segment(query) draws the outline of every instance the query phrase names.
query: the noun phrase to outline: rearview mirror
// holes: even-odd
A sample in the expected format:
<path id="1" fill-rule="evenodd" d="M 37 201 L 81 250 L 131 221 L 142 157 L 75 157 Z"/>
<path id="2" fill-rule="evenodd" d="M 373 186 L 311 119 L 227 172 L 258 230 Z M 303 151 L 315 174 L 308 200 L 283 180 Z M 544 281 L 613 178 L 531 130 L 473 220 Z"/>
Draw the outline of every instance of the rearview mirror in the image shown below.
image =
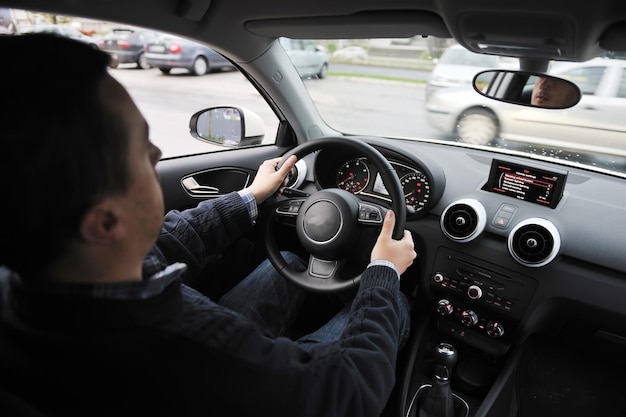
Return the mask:
<path id="1" fill-rule="evenodd" d="M 191 135 L 195 138 L 203 141 L 225 146 L 237 147 L 260 144 L 264 136 L 264 124 L 261 118 L 255 113 L 247 109 L 239 107 L 215 107 L 202 110 L 192 115 L 189 126 Z"/>
<path id="2" fill-rule="evenodd" d="M 581 91 L 573 82 L 547 74 L 508 70 L 489 70 L 478 73 L 474 78 L 473 85 L 475 90 L 482 95 L 495 100 L 527 106 L 543 108 L 560 109 L 570 108 L 578 103 L 581 97 Z"/>

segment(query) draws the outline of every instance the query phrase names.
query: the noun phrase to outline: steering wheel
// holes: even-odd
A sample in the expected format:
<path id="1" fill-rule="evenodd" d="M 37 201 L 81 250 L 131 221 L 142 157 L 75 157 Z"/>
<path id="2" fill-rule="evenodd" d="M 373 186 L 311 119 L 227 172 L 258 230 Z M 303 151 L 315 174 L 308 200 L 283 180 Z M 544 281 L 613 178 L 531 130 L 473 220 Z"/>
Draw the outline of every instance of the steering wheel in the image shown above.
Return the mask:
<path id="1" fill-rule="evenodd" d="M 308 196 L 289 198 L 278 203 L 272 210 L 265 224 L 265 244 L 269 259 L 278 272 L 287 280 L 304 289 L 315 292 L 338 292 L 357 286 L 364 268 L 355 268 L 351 266 L 347 259 L 351 251 L 359 250 L 359 238 L 364 227 L 381 227 L 387 208 L 375 204 L 361 201 L 357 196 L 345 190 L 328 188 L 316 192 Z M 284 155 L 279 164 L 280 167 L 290 156 L 295 155 L 300 159 L 311 153 L 322 149 L 353 150 L 366 157 L 369 163 L 377 169 L 391 200 L 391 206 L 396 215 L 396 221 L 393 232 L 393 238 L 399 240 L 403 237 L 406 220 L 406 205 L 401 185 L 395 170 L 380 152 L 367 143 L 347 137 L 328 137 L 304 143 L 296 147 Z M 281 254 L 276 241 L 275 230 L 275 222 L 293 223 L 294 219 L 298 239 L 306 251 L 310 254 L 307 267 L 304 271 L 297 271 L 288 264 Z"/>

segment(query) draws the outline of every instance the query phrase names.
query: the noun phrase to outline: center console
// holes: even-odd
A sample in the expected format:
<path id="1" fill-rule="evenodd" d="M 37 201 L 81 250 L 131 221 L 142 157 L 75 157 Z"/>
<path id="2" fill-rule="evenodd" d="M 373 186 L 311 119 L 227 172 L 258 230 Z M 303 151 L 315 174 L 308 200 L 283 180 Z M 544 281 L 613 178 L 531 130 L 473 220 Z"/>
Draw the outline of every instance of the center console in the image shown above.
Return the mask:
<path id="1" fill-rule="evenodd" d="M 530 303 L 537 287 L 537 282 L 533 279 L 471 257 L 442 246 L 437 252 L 426 290 L 432 305 L 428 305 L 414 336 L 403 381 L 402 417 L 473 417 L 486 402 L 497 380 L 507 374 L 517 359 L 510 351 L 515 341 L 517 327 Z M 454 366 L 447 366 L 441 355 L 442 347 L 444 351 L 454 351 Z M 436 397 L 440 406 L 433 406 Z M 444 407 L 445 402 L 453 405 Z"/>
<path id="2" fill-rule="evenodd" d="M 432 306 L 438 317 L 436 327 L 448 338 L 457 339 L 482 351 L 497 357 L 501 356 L 507 352 L 513 338 L 517 324 L 527 309 L 538 284 L 531 278 L 514 274 L 495 265 L 488 264 L 445 248 L 440 248 L 437 254 L 430 283 L 430 290 L 437 304 Z"/>

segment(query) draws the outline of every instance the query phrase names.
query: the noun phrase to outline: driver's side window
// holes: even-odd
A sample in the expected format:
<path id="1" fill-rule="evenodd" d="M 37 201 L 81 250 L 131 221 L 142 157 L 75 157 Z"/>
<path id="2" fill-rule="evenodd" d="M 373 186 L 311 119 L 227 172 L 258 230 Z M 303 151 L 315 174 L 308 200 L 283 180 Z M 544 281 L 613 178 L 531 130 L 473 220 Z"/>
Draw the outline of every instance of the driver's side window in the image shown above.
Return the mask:
<path id="1" fill-rule="evenodd" d="M 201 141 L 191 136 L 189 126 L 191 116 L 201 110 L 217 106 L 229 106 L 245 108 L 257 114 L 264 124 L 264 134 L 258 146 L 275 143 L 279 120 L 273 110 L 240 71 L 234 67 L 213 70 L 204 75 L 195 76 L 185 69 L 174 69 L 167 73 L 162 73 L 157 67 L 138 71 L 134 65 L 120 65 L 116 68 L 110 68 L 109 73 L 121 83 L 128 91 L 150 126 L 150 139 L 162 150 L 163 158 L 167 158 L 233 149 Z"/>

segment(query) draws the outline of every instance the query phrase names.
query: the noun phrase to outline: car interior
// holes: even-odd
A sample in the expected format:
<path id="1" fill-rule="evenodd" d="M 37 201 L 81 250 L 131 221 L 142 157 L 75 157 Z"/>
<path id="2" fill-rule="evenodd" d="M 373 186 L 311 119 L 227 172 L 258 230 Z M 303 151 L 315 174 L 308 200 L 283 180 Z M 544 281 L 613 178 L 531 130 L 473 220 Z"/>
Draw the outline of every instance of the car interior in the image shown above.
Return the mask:
<path id="1" fill-rule="evenodd" d="M 239 105 L 235 98 L 212 108 L 195 103 L 177 143 L 194 141 L 206 146 L 206 151 L 165 157 L 157 164 L 167 210 L 194 207 L 199 201 L 242 189 L 251 182 L 262 160 L 297 154 L 299 161 L 284 193 L 260 207 L 259 226 L 207 266 L 207 273 L 227 277 L 222 280 L 190 283 L 211 297 L 219 297 L 267 257 L 279 268 L 286 266 L 280 250 L 291 250 L 310 262 L 305 273 L 282 269 L 285 278 L 310 291 L 308 311 L 299 324 L 304 332 L 324 322 L 354 291 L 374 243 L 386 210 L 394 210 L 399 220 L 393 233 L 397 238 L 405 228 L 412 235 L 418 257 L 402 278 L 402 289 L 411 301 L 412 330 L 410 340 L 398 354 L 396 385 L 382 416 L 428 417 L 626 416 L 626 198 L 625 147 L 614 149 L 611 166 L 559 158 L 550 153 L 527 154 L 504 147 L 478 146 L 424 137 L 410 138 L 380 129 L 377 133 L 356 134 L 331 126 L 314 103 L 313 96 L 280 43 L 280 38 L 320 40 L 439 38 L 453 41 L 476 53 L 519 58 L 519 70 L 492 70 L 475 78 L 474 87 L 479 94 L 514 105 L 529 106 L 529 80 L 547 74 L 553 62 L 584 62 L 608 51 L 615 54 L 626 52 L 626 3 L 616 0 L 599 0 L 592 4 L 561 0 L 512 2 L 436 0 L 348 0 L 329 2 L 189 0 L 2 0 L 0 6 L 124 23 L 179 35 L 206 44 L 229 59 L 268 104 L 277 122 L 274 133 L 262 128 L 265 116 Z M 307 212 L 321 201 L 331 201 L 334 208 L 315 212 L 331 225 L 343 218 L 340 241 L 326 246 L 306 237 Z M 575 80 L 561 81 L 575 91 L 577 99 L 545 112 L 565 112 L 581 99 Z M 399 109 L 396 124 L 409 124 L 414 108 Z M 324 80 L 312 80 L 323 84 L 334 77 L 332 61 Z M 580 135 L 592 145 L 595 131 L 586 130 Z M 626 143 L 626 128 L 610 129 Z"/>

